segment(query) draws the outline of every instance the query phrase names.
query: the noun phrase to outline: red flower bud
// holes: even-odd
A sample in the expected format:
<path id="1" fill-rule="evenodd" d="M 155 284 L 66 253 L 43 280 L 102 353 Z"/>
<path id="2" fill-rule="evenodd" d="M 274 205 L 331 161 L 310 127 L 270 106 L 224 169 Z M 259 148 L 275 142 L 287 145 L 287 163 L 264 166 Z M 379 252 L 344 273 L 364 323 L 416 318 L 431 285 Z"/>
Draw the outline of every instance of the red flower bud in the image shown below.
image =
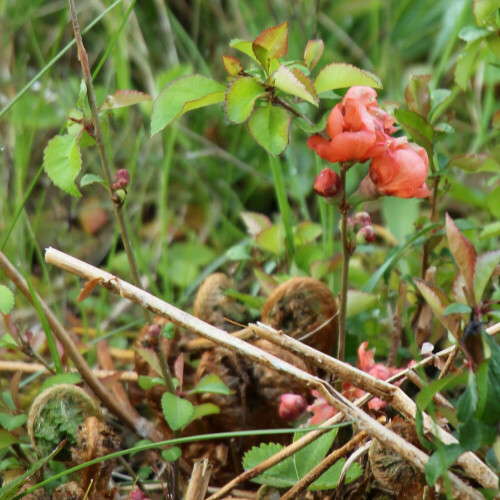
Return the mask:
<path id="1" fill-rule="evenodd" d="M 336 172 L 328 168 L 324 168 L 317 177 L 314 184 L 314 189 L 317 194 L 327 199 L 331 199 L 338 198 L 342 194 L 343 190 L 343 186 L 340 177 Z"/>
<path id="2" fill-rule="evenodd" d="M 126 190 L 130 182 L 130 173 L 125 169 L 120 169 L 115 172 L 114 181 L 112 187 L 113 190 L 116 190 L 121 189 Z"/>
<path id="3" fill-rule="evenodd" d="M 358 230 L 368 225 L 371 225 L 371 219 L 370 215 L 366 212 L 362 211 L 364 212 L 359 212 L 355 214 L 353 218 L 354 226 L 355 230 Z"/>
<path id="4" fill-rule="evenodd" d="M 145 493 L 138 489 L 134 489 L 134 490 L 130 492 L 129 499 L 130 500 L 150 500 L 149 497 L 147 497 Z"/>
<path id="5" fill-rule="evenodd" d="M 373 243 L 375 240 L 375 231 L 372 225 L 366 225 L 359 230 L 356 236 L 356 242 L 359 244 Z"/>
<path id="6" fill-rule="evenodd" d="M 287 421 L 292 421 L 298 418 L 305 411 L 307 407 L 307 403 L 305 399 L 301 396 L 296 394 L 289 393 L 287 394 L 283 394 L 280 399 L 279 413 L 280 417 Z"/>

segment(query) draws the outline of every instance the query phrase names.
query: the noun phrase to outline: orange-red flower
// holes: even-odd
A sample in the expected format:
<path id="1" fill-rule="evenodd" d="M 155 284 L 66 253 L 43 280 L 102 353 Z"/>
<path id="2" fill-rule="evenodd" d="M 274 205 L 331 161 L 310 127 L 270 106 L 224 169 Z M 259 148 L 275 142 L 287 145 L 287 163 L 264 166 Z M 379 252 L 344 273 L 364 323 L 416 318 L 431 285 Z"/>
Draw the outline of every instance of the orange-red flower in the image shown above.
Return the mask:
<path id="1" fill-rule="evenodd" d="M 341 102 L 334 107 L 327 120 L 326 131 L 330 139 L 317 135 L 310 137 L 307 142 L 309 148 L 315 151 L 322 158 L 330 162 L 363 161 L 385 150 L 385 142 L 396 130 L 393 125 L 394 118 L 378 107 L 376 99 L 376 92 L 373 88 L 356 86 L 349 89 Z"/>
<path id="2" fill-rule="evenodd" d="M 377 156 L 373 157 L 370 167 L 369 176 L 376 189 L 380 194 L 405 198 L 425 198 L 431 194 L 425 183 L 428 171 L 428 165 L 429 161 L 425 149 L 413 143 L 409 143 L 406 137 L 401 137 L 394 139 L 390 138 L 388 142 L 386 151 Z"/>

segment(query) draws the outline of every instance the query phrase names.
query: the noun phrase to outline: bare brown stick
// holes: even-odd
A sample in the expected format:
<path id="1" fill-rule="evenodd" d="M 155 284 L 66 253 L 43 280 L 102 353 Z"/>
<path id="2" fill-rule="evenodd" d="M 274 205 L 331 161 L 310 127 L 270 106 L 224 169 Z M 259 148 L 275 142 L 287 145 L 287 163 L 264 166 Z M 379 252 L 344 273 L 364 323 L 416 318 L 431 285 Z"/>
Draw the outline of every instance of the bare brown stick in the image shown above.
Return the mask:
<path id="1" fill-rule="evenodd" d="M 46 366 L 40 363 L 31 363 L 19 361 L 2 361 L 0 363 L 0 372 L 15 372 L 19 371 L 25 373 L 47 372 L 47 375 L 51 373 Z M 132 371 L 126 371 L 122 372 L 113 370 L 92 370 L 95 376 L 100 379 L 116 376 L 119 381 L 135 382 L 139 379 L 137 373 Z M 69 372 L 78 373 L 77 369 L 73 369 Z"/>
<path id="2" fill-rule="evenodd" d="M 81 64 L 83 75 L 87 90 L 89 104 L 92 116 L 93 129 L 92 136 L 94 138 L 103 170 L 110 193 L 122 240 L 130 267 L 131 276 L 133 281 L 138 287 L 143 288 L 134 251 L 127 227 L 125 216 L 123 209 L 123 203 L 118 197 L 114 195 L 113 184 L 113 174 L 105 145 L 98 105 L 92 79 L 87 53 L 83 43 L 75 7 L 74 0 L 69 0 L 70 9 L 73 26 L 78 52 L 78 58 Z M 152 319 L 149 311 L 143 309 L 146 321 L 150 324 Z"/>
<path id="3" fill-rule="evenodd" d="M 66 353 L 75 365 L 79 373 L 95 394 L 108 409 L 135 432 L 142 437 L 147 437 L 155 441 L 162 440 L 162 435 L 144 418 L 135 419 L 120 405 L 115 401 L 90 368 L 66 331 L 52 311 L 38 295 L 37 296 L 42 310 L 47 319 L 52 331 L 64 348 Z M 23 294 L 30 303 L 33 303 L 29 288 L 24 278 L 9 261 L 1 251 L 0 253 L 0 266 L 8 277 Z"/>
<path id="4" fill-rule="evenodd" d="M 445 377 L 454 362 L 457 355 L 460 349 L 459 346 L 454 346 L 453 350 L 452 351 L 446 361 L 445 364 L 438 377 L 438 379 L 441 379 Z"/>
<path id="5" fill-rule="evenodd" d="M 196 461 L 194 465 L 191 477 L 186 494 L 185 500 L 197 500 L 205 498 L 212 470 L 212 464 L 211 466 L 206 458 L 202 461 Z"/>
<path id="6" fill-rule="evenodd" d="M 271 369 L 282 373 L 311 388 L 316 389 L 325 400 L 340 411 L 350 420 L 356 421 L 360 428 L 374 437 L 384 446 L 394 451 L 421 471 L 424 471 L 428 456 L 423 452 L 400 436 L 380 424 L 331 387 L 328 383 L 256 347 L 230 335 L 226 332 L 206 323 L 199 319 L 126 282 L 109 273 L 105 272 L 54 249 L 50 248 L 46 252 L 46 261 L 88 280 L 94 280 L 109 290 L 142 305 L 150 310 L 193 332 Z M 473 458 L 465 463 L 468 473 L 486 487 L 496 488 L 497 475 L 478 460 L 474 455 L 469 453 Z M 448 478 L 456 495 L 468 495 L 472 498 L 482 498 L 479 493 L 450 472 Z M 351 367 L 352 373 L 361 372 L 357 368 Z M 475 467 L 469 467 L 469 461 Z"/>
<path id="7" fill-rule="evenodd" d="M 398 350 L 401 344 L 402 321 L 401 314 L 405 304 L 406 298 L 406 282 L 401 281 L 399 285 L 399 296 L 397 302 L 392 325 L 390 348 L 387 361 L 387 366 L 396 366 L 397 356 Z"/>
<path id="8" fill-rule="evenodd" d="M 292 500 L 304 491 L 329 468 L 341 458 L 350 452 L 362 442 L 368 435 L 364 430 L 356 435 L 343 446 L 335 450 L 326 457 L 289 490 L 285 494 L 280 497 L 280 500 Z"/>

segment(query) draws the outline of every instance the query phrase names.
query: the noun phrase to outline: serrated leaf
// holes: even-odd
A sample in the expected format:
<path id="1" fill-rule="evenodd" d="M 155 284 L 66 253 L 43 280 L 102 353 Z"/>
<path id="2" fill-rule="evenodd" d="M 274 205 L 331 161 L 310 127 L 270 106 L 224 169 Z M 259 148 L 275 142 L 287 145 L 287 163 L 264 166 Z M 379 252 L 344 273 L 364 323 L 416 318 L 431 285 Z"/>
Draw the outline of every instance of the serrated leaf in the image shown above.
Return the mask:
<path id="1" fill-rule="evenodd" d="M 150 95 L 146 93 L 135 90 L 118 90 L 112 95 L 108 95 L 106 99 L 99 109 L 101 110 L 110 110 L 125 107 L 131 106 L 139 103 L 148 101 L 152 100 Z"/>
<path id="2" fill-rule="evenodd" d="M 229 121 L 236 123 L 242 123 L 248 120 L 254 109 L 255 103 L 257 99 L 265 94 L 265 90 L 256 78 L 250 77 L 239 77 L 231 81 L 227 88 L 224 107 L 226 115 Z"/>
<path id="3" fill-rule="evenodd" d="M 288 48 L 288 20 L 283 23 L 269 28 L 258 35 L 253 42 L 254 54 L 255 52 L 255 46 L 262 47 L 266 52 L 266 56 L 268 59 L 284 57 L 286 55 Z"/>
<path id="4" fill-rule="evenodd" d="M 456 337 L 458 337 L 460 322 L 460 315 L 451 314 L 447 316 L 444 316 L 444 310 L 450 305 L 450 301 L 442 291 L 420 279 L 415 278 L 414 281 L 421 294 L 429 305 L 436 316 L 443 325 Z"/>
<path id="5" fill-rule="evenodd" d="M 478 401 L 478 395 L 475 375 L 471 369 L 468 376 L 467 388 L 466 389 L 460 398 L 457 405 L 457 417 L 461 422 L 465 422 L 473 415 L 476 410 Z"/>
<path id="6" fill-rule="evenodd" d="M 174 431 L 182 429 L 188 424 L 189 424 L 195 412 L 195 407 L 188 400 L 167 392 L 162 395 L 161 403 L 164 416 L 170 428 Z"/>
<path id="7" fill-rule="evenodd" d="M 151 135 L 153 136 L 162 130 L 174 120 L 179 117 L 187 111 L 215 104 L 223 101 L 225 96 L 225 88 L 219 83 L 212 79 L 202 75 L 192 75 L 179 78 L 168 84 L 161 92 L 154 103 L 151 121 Z"/>
<path id="8" fill-rule="evenodd" d="M 309 40 L 306 46 L 304 54 L 304 61 L 310 71 L 316 66 L 324 50 L 324 44 L 323 40 L 319 39 Z"/>
<path id="9" fill-rule="evenodd" d="M 374 74 L 360 69 L 352 65 L 344 63 L 331 63 L 322 68 L 315 80 L 314 85 L 318 94 L 331 90 L 356 86 L 368 86 L 374 88 L 382 88 L 382 81 Z"/>
<path id="10" fill-rule="evenodd" d="M 490 17 L 493 17 L 498 9 L 500 8 L 500 0 L 474 0 L 473 5 L 473 12 L 476 22 L 477 26 L 482 26 L 487 24 Z"/>
<path id="11" fill-rule="evenodd" d="M 292 457 L 295 463 L 295 466 L 297 473 L 299 479 L 303 477 L 325 457 L 338 433 L 338 427 L 324 434 L 308 445 L 296 452 Z M 294 442 L 305 434 L 304 433 L 296 433 L 294 436 Z"/>
<path id="12" fill-rule="evenodd" d="M 70 384 L 72 385 L 80 383 L 83 379 L 79 373 L 61 373 L 52 376 L 45 380 L 41 387 L 39 391 L 41 393 L 46 389 L 55 385 L 64 384 Z"/>
<path id="13" fill-rule="evenodd" d="M 347 305 L 346 318 L 350 318 L 374 306 L 377 302 L 377 295 L 356 290 L 348 290 L 347 301 Z"/>
<path id="14" fill-rule="evenodd" d="M 263 214 L 258 213 L 254 212 L 241 212 L 240 215 L 246 227 L 247 233 L 251 236 L 255 236 L 259 234 L 264 230 L 272 226 L 272 222 L 269 217 Z"/>
<path id="15" fill-rule="evenodd" d="M 497 185 L 489 194 L 487 200 L 487 206 L 492 215 L 497 218 L 500 218 L 500 185 Z"/>
<path id="16" fill-rule="evenodd" d="M 207 416 L 220 413 L 220 408 L 216 405 L 212 403 L 204 403 L 198 405 L 194 407 L 194 412 L 192 418 L 191 416 L 191 421 L 197 420 Z"/>
<path id="17" fill-rule="evenodd" d="M 282 91 L 300 98 L 317 106 L 319 102 L 317 94 L 309 78 L 299 70 L 295 68 L 291 70 L 287 67 L 283 65 L 280 65 L 277 71 L 272 74 L 270 81 L 271 84 Z"/>
<path id="18" fill-rule="evenodd" d="M 449 445 L 440 447 L 441 448 L 434 452 L 426 463 L 425 472 L 426 479 L 429 485 L 433 486 L 436 482 L 449 468 L 464 451 L 458 443 L 454 443 Z"/>
<path id="19" fill-rule="evenodd" d="M 412 75 L 406 88 L 405 93 L 405 98 L 408 108 L 412 111 L 425 118 L 428 116 L 431 107 L 430 100 L 429 89 L 430 75 Z"/>
<path id="20" fill-rule="evenodd" d="M 13 415 L 6 413 L 0 413 L 0 424 L 5 430 L 10 431 L 22 426 L 26 422 L 27 418 L 26 414 Z"/>
<path id="21" fill-rule="evenodd" d="M 498 264 L 500 264 L 500 250 L 495 250 L 477 256 L 474 278 L 474 293 L 477 301 L 480 301 L 482 297 L 487 284 L 491 278 L 493 272 Z"/>
<path id="22" fill-rule="evenodd" d="M 167 462 L 174 462 L 178 460 L 181 456 L 182 452 L 181 448 L 174 446 L 170 448 L 162 451 L 162 455 L 163 459 Z"/>
<path id="23" fill-rule="evenodd" d="M 347 459 L 343 458 L 339 460 L 316 480 L 309 488 L 312 491 L 316 491 L 336 488 L 343 468 Z M 355 461 L 346 472 L 344 484 L 349 484 L 355 480 L 363 474 L 363 467 Z"/>
<path id="24" fill-rule="evenodd" d="M 7 315 L 11 312 L 14 307 L 15 303 L 15 298 L 13 293 L 4 285 L 0 285 L 0 313 Z"/>
<path id="25" fill-rule="evenodd" d="M 255 109 L 247 123 L 250 132 L 255 141 L 269 153 L 275 157 L 285 151 L 289 141 L 289 129 L 291 121 L 291 117 L 287 111 L 280 107 L 269 104 L 266 106 Z"/>
<path id="26" fill-rule="evenodd" d="M 469 240 L 463 236 L 447 212 L 446 217 L 446 232 L 451 252 L 465 280 L 468 289 L 472 297 L 474 297 L 474 290 L 473 285 L 477 254 L 475 248 Z"/>
<path id="27" fill-rule="evenodd" d="M 69 135 L 58 135 L 49 141 L 44 152 L 44 170 L 55 185 L 69 194 L 79 198 L 81 194 L 75 184 L 75 180 L 81 170 L 82 162 L 81 154 L 76 137 Z"/>
<path id="28" fill-rule="evenodd" d="M 468 42 L 463 52 L 458 56 L 455 72 L 455 81 L 464 92 L 467 88 L 469 79 L 473 72 L 476 60 L 476 57 L 481 47 L 482 41 L 481 39 Z"/>
<path id="29" fill-rule="evenodd" d="M 230 41 L 230 47 L 234 48 L 242 52 L 253 59 L 254 61 L 259 62 L 255 55 L 253 51 L 252 42 L 243 40 L 241 39 L 234 39 Z"/>
<path id="30" fill-rule="evenodd" d="M 80 187 L 82 188 L 90 185 L 96 183 L 104 184 L 104 179 L 98 175 L 92 174 L 86 174 L 84 175 L 83 175 L 80 181 Z"/>
<path id="31" fill-rule="evenodd" d="M 425 118 L 414 112 L 403 108 L 400 108 L 395 110 L 394 114 L 398 122 L 405 131 L 409 135 L 420 145 L 425 148 L 430 157 L 433 153 L 433 146 L 434 132 L 433 128 Z"/>
<path id="32" fill-rule="evenodd" d="M 241 61 L 235 57 L 231 56 L 223 55 L 223 63 L 226 70 L 228 74 L 232 77 L 236 77 L 243 72 L 243 67 Z"/>
<path id="33" fill-rule="evenodd" d="M 196 385 L 194 388 L 189 391 L 189 394 L 198 393 L 209 393 L 227 395 L 231 394 L 231 391 L 222 381 L 216 374 L 212 373 L 203 377 Z"/>
<path id="34" fill-rule="evenodd" d="M 443 312 L 443 316 L 447 316 L 451 314 L 470 314 L 471 310 L 471 308 L 467 305 L 463 303 L 453 303 L 448 306 L 447 306 Z"/>

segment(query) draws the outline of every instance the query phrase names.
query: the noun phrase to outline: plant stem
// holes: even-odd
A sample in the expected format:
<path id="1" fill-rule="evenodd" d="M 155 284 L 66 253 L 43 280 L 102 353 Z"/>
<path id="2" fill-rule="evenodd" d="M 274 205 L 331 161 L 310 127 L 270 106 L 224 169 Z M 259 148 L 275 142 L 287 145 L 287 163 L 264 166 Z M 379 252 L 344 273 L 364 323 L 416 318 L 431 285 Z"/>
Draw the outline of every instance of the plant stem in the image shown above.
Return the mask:
<path id="1" fill-rule="evenodd" d="M 346 322 L 347 298 L 348 276 L 348 270 L 350 255 L 347 228 L 347 214 L 349 207 L 346 196 L 345 185 L 346 187 L 346 167 L 340 162 L 340 171 L 341 181 L 344 188 L 342 200 L 339 206 L 339 210 L 341 215 L 341 236 L 342 258 L 342 264 L 341 285 L 339 311 L 338 322 L 339 326 L 338 330 L 338 344 L 337 359 L 344 362 L 345 356 Z"/>
<path id="2" fill-rule="evenodd" d="M 84 80 L 87 88 L 88 100 L 92 116 L 93 130 L 92 135 L 95 141 L 103 170 L 110 193 L 122 240 L 129 264 L 133 283 L 138 287 L 143 288 L 140 277 L 137 263 L 126 223 L 126 219 L 123 209 L 123 202 L 116 196 L 112 187 L 113 181 L 113 174 L 104 141 L 98 106 L 89 65 L 88 56 L 83 43 L 78 22 L 74 0 L 69 0 L 69 3 L 73 25 L 74 32 L 78 50 L 78 57 L 81 64 Z M 147 309 L 143 308 L 144 315 L 147 322 L 151 325 L 152 319 L 151 314 Z"/>
<path id="3" fill-rule="evenodd" d="M 432 223 L 437 222 L 438 217 L 437 200 L 439 184 L 441 178 L 438 176 L 434 178 L 432 192 L 431 207 L 431 211 L 430 218 Z M 430 246 L 431 240 L 430 238 L 425 242 L 423 250 L 422 271 L 421 275 L 422 279 L 425 279 L 426 272 L 429 266 L 430 250 Z"/>

